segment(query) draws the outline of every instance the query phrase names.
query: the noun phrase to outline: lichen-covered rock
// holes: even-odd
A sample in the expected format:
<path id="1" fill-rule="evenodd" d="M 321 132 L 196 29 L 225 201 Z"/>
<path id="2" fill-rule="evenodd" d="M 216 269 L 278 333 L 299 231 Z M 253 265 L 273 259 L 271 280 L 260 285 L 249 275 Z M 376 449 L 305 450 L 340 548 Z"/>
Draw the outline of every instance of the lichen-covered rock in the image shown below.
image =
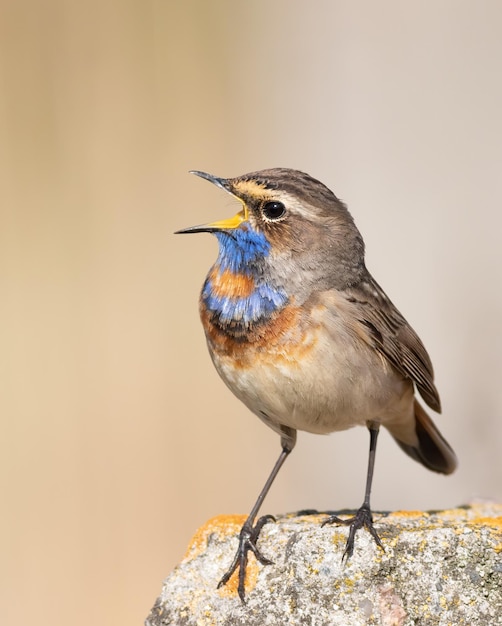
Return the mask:
<path id="1" fill-rule="evenodd" d="M 217 589 L 217 584 L 233 558 L 240 528 L 245 518 L 240 516 L 214 518 L 196 532 L 184 558 L 165 582 L 161 594 L 146 621 L 147 626 L 261 626 L 298 625 L 321 626 L 491 626 L 502 625 L 502 505 L 477 505 L 447 511 L 433 512 L 374 513 L 375 524 L 386 551 L 379 549 L 368 533 L 362 529 L 357 535 L 353 557 L 346 564 L 341 560 L 347 536 L 347 527 L 321 526 L 326 514 L 286 515 L 264 526 L 259 541 L 260 551 L 275 563 L 264 567 L 250 555 L 247 574 L 246 605 L 242 604 L 237 594 L 235 573 L 225 588 Z"/>

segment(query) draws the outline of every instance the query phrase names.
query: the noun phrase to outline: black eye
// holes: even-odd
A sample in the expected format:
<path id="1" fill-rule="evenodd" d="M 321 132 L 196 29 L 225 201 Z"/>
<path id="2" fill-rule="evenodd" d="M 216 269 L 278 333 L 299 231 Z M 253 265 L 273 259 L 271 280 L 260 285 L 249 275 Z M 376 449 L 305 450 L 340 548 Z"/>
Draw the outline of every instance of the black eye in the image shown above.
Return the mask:
<path id="1" fill-rule="evenodd" d="M 263 214 L 266 219 L 271 220 L 275 220 L 279 219 L 285 215 L 286 209 L 283 203 L 275 201 L 270 201 L 265 203 L 262 209 Z"/>

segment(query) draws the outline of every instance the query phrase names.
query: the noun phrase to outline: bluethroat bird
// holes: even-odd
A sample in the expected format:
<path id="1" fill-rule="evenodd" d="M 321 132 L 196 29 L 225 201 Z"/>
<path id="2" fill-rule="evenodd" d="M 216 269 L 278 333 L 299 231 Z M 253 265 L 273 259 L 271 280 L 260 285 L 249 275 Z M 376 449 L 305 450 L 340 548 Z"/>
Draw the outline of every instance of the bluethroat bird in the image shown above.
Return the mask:
<path id="1" fill-rule="evenodd" d="M 225 180 L 200 171 L 191 172 L 218 186 L 239 200 L 243 207 L 234 217 L 177 231 L 181 233 L 213 232 L 219 243 L 219 254 L 204 283 L 200 298 L 200 314 L 213 364 L 230 390 L 258 417 L 280 435 L 282 450 L 240 533 L 237 553 L 218 586 L 225 585 L 238 568 L 238 594 L 244 603 L 246 568 L 250 550 L 263 565 L 271 563 L 256 545 L 261 529 L 273 516 L 257 518 L 261 505 L 287 456 L 295 446 L 297 430 L 323 434 L 365 424 L 371 436 L 364 502 L 354 516 L 346 520 L 331 514 L 323 524 L 346 524 L 350 528 L 343 559 L 352 556 L 356 532 L 364 526 L 381 549 L 382 543 L 374 527 L 370 504 L 370 497 L 379 425 L 385 426 L 405 453 L 431 470 L 449 475 L 457 465 L 455 454 L 415 396 L 415 388 L 429 407 L 440 413 L 440 399 L 434 383 L 432 363 L 420 339 L 369 273 L 365 265 L 363 239 L 345 205 L 321 182 L 298 170 L 273 168 Z"/>

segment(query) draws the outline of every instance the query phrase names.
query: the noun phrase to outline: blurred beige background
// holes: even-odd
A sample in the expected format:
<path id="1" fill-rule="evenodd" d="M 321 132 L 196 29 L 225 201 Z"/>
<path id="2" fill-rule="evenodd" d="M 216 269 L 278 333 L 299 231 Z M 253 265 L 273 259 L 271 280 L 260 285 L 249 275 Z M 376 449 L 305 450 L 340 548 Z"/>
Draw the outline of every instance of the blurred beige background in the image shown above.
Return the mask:
<path id="1" fill-rule="evenodd" d="M 0 623 L 7 626 L 34 621 L 40 625 L 141 624 L 196 527 L 216 513 L 247 513 L 279 452 L 279 439 L 241 406 L 218 379 L 207 354 L 197 312 L 198 291 L 217 250 L 211 236 L 173 237 L 174 229 L 232 215 L 235 204 L 216 189 L 186 173 L 196 167 L 225 177 L 271 166 L 297 167 L 317 176 L 347 202 L 366 240 L 368 267 L 422 337 L 434 361 L 445 413 L 437 421 L 459 454 L 460 468 L 450 479 L 434 475 L 406 458 L 385 433 L 379 445 L 373 502 L 376 509 L 450 507 L 477 497 L 502 499 L 501 190 L 502 153 L 502 7 L 498 1 L 382 2 L 256 0 L 252 2 L 112 0 L 21 2 L 4 0 L 0 6 L 0 397 L 1 406 Z M 360 429 L 323 438 L 303 435 L 265 504 L 264 512 L 356 507 L 362 500 L 369 437 Z"/>

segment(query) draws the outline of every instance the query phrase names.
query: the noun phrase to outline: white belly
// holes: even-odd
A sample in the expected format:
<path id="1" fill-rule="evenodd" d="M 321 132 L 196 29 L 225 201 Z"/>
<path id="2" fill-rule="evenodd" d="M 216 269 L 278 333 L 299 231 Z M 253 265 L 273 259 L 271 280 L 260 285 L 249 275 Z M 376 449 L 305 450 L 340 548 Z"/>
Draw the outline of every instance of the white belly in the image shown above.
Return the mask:
<path id="1" fill-rule="evenodd" d="M 223 355 L 213 355 L 214 364 L 221 377 L 232 391 L 247 407 L 275 430 L 281 425 L 308 432 L 322 434 L 346 429 L 372 421 L 383 423 L 398 420 L 412 406 L 413 386 L 411 382 L 402 378 L 376 351 L 362 342 L 354 343 L 345 337 L 342 341 L 329 341 L 329 345 L 318 338 L 313 348 L 306 354 L 289 354 L 277 353 L 273 347 L 267 352 L 256 353 L 253 366 L 236 367 L 233 359 L 228 359 Z"/>

